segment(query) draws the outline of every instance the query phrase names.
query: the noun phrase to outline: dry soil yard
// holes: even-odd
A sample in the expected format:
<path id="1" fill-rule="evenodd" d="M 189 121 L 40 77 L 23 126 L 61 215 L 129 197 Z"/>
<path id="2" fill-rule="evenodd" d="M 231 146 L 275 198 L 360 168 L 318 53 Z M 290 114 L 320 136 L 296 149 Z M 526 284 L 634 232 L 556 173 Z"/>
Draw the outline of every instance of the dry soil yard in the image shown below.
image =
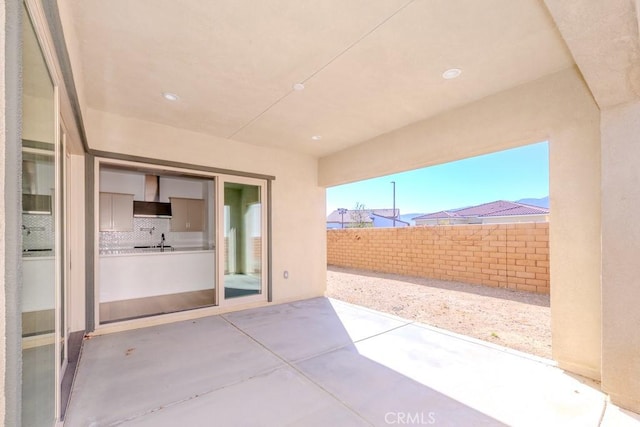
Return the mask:
<path id="1" fill-rule="evenodd" d="M 327 275 L 327 296 L 420 322 L 543 357 L 551 358 L 550 305 L 549 296 L 525 292 L 445 281 L 339 268 L 329 267 Z"/>

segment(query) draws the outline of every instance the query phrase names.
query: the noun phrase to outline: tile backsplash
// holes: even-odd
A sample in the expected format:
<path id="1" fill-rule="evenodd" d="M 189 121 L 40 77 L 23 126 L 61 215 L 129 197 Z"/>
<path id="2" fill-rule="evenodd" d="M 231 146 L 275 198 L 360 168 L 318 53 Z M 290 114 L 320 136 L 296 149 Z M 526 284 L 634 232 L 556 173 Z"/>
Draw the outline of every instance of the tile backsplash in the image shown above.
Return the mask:
<path id="1" fill-rule="evenodd" d="M 162 234 L 165 233 L 165 244 L 177 247 L 196 247 L 209 246 L 213 245 L 213 239 L 207 239 L 204 232 L 170 232 L 170 218 L 134 218 L 134 232 L 99 232 L 99 249 L 126 249 L 141 245 L 155 245 L 160 244 Z M 23 249 L 53 249 L 55 244 L 54 221 L 53 215 L 22 214 L 23 226 L 22 232 L 23 244 Z"/>
<path id="2" fill-rule="evenodd" d="M 22 229 L 23 249 L 53 249 L 55 245 L 54 222 L 53 215 L 45 215 L 23 214 L 22 219 L 23 225 Z"/>
<path id="3" fill-rule="evenodd" d="M 99 250 L 127 249 L 135 246 L 152 245 L 158 245 L 161 241 L 161 235 L 165 233 L 165 244 L 177 247 L 199 247 L 212 244 L 206 237 L 205 232 L 170 232 L 170 219 L 166 218 L 146 218 L 134 217 L 134 231 L 130 232 L 100 232 L 99 241 Z"/>

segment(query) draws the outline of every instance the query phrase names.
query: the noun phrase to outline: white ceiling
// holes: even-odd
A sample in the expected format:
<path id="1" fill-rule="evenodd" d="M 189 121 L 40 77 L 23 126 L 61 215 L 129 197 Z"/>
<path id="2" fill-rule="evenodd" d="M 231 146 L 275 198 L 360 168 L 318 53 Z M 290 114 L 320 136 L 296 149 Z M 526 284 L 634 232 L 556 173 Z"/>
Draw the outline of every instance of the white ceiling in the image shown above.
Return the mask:
<path id="1" fill-rule="evenodd" d="M 71 15 L 61 21 L 73 23 L 74 45 L 72 63 L 79 64 L 85 103 L 90 108 L 260 145 L 279 146 L 320 156 L 335 152 L 378 135 L 469 102 L 572 66 L 573 61 L 542 0 L 273 0 L 269 1 L 231 0 L 64 0 Z M 456 66 L 464 71 L 457 80 L 443 80 L 442 72 Z M 181 100 L 171 103 L 161 97 L 163 91 L 177 93 Z M 298 92 L 291 90 L 295 82 L 304 82 L 306 90 Z M 312 135 L 322 135 L 321 141 L 312 141 Z"/>

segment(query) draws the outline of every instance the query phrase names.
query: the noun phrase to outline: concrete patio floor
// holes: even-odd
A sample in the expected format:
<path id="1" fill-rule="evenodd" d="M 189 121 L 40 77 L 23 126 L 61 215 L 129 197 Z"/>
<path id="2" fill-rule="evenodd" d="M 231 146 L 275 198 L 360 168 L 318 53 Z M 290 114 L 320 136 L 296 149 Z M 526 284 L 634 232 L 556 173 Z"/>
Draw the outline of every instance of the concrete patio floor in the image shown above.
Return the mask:
<path id="1" fill-rule="evenodd" d="M 289 425 L 314 426 L 406 425 L 477 426 L 485 425 L 560 426 L 637 425 L 639 417 L 606 403 L 606 397 L 587 380 L 567 374 L 548 361 L 360 307 L 323 297 L 308 300 L 101 336 L 85 341 L 64 426 L 126 425 L 131 426 L 208 426 L 212 425 L 281 426 Z"/>

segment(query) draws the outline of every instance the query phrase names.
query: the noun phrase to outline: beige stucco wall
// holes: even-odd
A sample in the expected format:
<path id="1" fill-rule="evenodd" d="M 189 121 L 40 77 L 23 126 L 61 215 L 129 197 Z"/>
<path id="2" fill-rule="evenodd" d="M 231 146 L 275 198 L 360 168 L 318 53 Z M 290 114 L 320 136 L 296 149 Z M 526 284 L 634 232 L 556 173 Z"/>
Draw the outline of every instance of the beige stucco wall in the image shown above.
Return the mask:
<path id="1" fill-rule="evenodd" d="M 5 33 L 6 28 L 5 13 L 5 7 L 0 5 L 0 176 L 4 185 L 6 172 L 5 163 L 6 130 L 5 125 L 6 120 L 5 101 Z M 6 326 L 5 315 L 3 314 L 0 321 L 0 384 L 4 384 L 0 389 L 0 425 L 5 425 L 5 370 L 7 365 L 6 360 Z M 5 295 L 6 290 L 5 275 L 5 245 L 3 239 L 0 245 L 0 306 L 5 314 L 6 302 Z M 2 184 L 0 187 L 0 236 L 5 236 L 5 188 Z"/>
<path id="2" fill-rule="evenodd" d="M 255 146 L 149 122 L 88 110 L 85 119 L 89 143 L 92 149 L 200 165 L 275 176 L 272 186 L 273 300 L 279 302 L 324 295 L 326 279 L 325 190 L 317 185 L 317 158 L 282 150 Z M 285 270 L 289 272 L 289 278 L 285 279 L 282 274 Z"/>
<path id="3" fill-rule="evenodd" d="M 444 225 L 463 224 L 497 224 L 520 223 L 543 222 L 548 222 L 550 216 L 546 215 L 520 215 L 516 216 L 490 217 L 483 218 L 477 222 L 472 222 L 462 219 L 457 220 L 447 219 L 442 219 L 438 220 L 434 219 L 420 220 L 415 220 L 416 226 Z"/>
<path id="4" fill-rule="evenodd" d="M 600 379 L 601 351 L 601 272 L 600 181 L 600 152 L 599 133 L 594 135 L 594 128 L 599 130 L 599 110 L 597 116 L 559 129 L 554 130 L 550 147 L 550 223 L 552 346 L 554 359 L 559 361 L 561 367 L 596 379 Z"/>
<path id="5" fill-rule="evenodd" d="M 518 223 L 541 222 L 548 222 L 549 216 L 547 215 L 519 215 L 517 216 L 493 217 L 487 217 L 482 219 L 482 224 L 495 224 Z"/>
<path id="6" fill-rule="evenodd" d="M 459 219 L 458 220 L 450 219 L 425 219 L 421 220 L 415 220 L 415 226 L 428 226 L 445 225 L 468 224 L 468 221 L 463 220 Z"/>
<path id="7" fill-rule="evenodd" d="M 612 401 L 640 413 L 640 265 L 638 261 L 640 257 L 640 223 L 629 219 L 631 213 L 636 211 L 640 205 L 640 170 L 637 163 L 640 158 L 640 102 L 604 109 L 602 116 L 602 229 L 603 270 L 602 287 L 603 311 L 603 361 L 602 388 L 610 393 Z"/>
<path id="8" fill-rule="evenodd" d="M 414 124 L 321 159 L 319 165 L 319 181 L 321 185 L 331 186 L 373 177 L 447 162 L 545 140 L 550 143 L 550 194 L 551 202 L 550 239 L 553 354 L 561 366 L 593 378 L 600 378 L 601 347 L 600 280 L 600 149 L 599 110 L 579 73 L 572 68 L 541 79 L 485 98 L 463 107 Z"/>

